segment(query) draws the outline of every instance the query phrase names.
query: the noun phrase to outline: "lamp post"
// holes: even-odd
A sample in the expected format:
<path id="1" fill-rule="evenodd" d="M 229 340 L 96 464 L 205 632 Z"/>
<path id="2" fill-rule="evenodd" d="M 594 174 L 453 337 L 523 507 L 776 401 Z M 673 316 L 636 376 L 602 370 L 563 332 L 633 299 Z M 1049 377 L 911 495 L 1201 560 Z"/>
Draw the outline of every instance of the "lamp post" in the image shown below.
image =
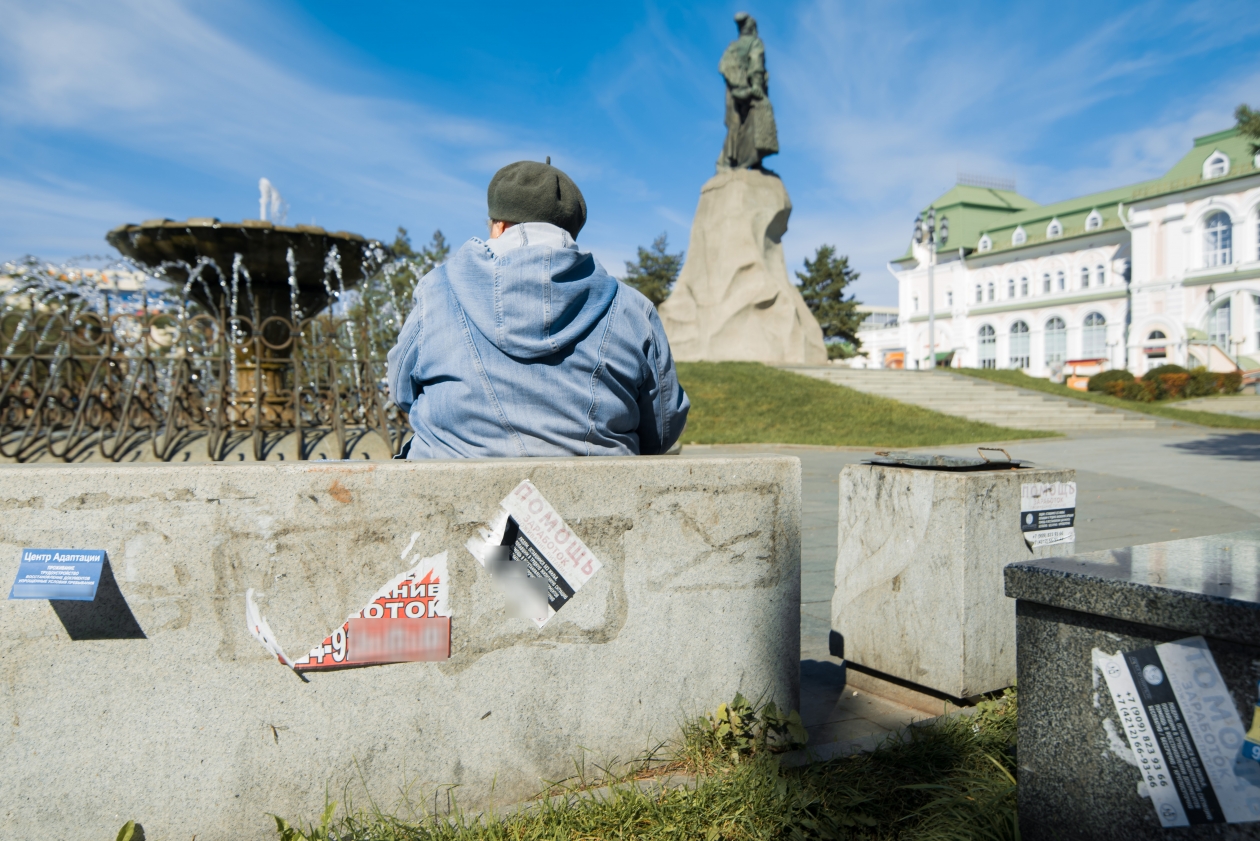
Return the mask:
<path id="1" fill-rule="evenodd" d="M 917 244 L 926 245 L 928 252 L 928 308 L 930 369 L 936 368 L 935 330 L 934 266 L 936 258 L 937 228 L 934 208 L 929 208 L 926 219 L 921 212 L 915 217 L 914 240 Z M 944 243 L 948 238 L 948 219 L 942 215 L 939 228 L 939 242 Z"/>

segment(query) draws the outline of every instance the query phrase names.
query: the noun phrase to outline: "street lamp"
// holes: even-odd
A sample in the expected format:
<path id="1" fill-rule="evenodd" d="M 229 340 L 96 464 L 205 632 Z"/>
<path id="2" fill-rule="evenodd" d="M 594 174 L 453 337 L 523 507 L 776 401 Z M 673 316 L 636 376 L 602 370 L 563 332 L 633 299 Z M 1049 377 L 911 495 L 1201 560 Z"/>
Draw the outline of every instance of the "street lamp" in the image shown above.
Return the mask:
<path id="1" fill-rule="evenodd" d="M 948 218 L 942 216 L 938 230 L 934 209 L 929 207 L 926 220 L 921 212 L 915 217 L 914 240 L 917 244 L 926 245 L 928 252 L 928 285 L 929 357 L 931 362 L 930 367 L 936 368 L 936 358 L 934 330 L 935 318 L 934 274 L 936 248 L 939 232 L 939 242 L 943 244 L 948 238 Z"/>

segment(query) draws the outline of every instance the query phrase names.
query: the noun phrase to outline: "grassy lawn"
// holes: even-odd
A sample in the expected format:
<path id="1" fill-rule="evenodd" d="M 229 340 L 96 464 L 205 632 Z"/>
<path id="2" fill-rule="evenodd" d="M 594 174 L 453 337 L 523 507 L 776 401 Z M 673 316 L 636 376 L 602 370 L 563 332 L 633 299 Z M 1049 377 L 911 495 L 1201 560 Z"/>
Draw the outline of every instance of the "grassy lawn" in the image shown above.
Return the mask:
<path id="1" fill-rule="evenodd" d="M 694 788 L 644 790 L 624 780 L 597 798 L 557 797 L 505 818 L 465 816 L 443 819 L 426 813 L 422 807 L 402 818 L 376 809 L 337 816 L 331 808 L 320 826 L 294 827 L 278 820 L 280 841 L 542 841 L 546 839 L 698 839 L 702 841 L 740 841 L 758 839 L 940 839 L 1017 839 L 1015 764 L 1011 753 L 1016 733 L 1017 702 L 1013 692 L 997 702 L 984 702 L 975 716 L 940 719 L 911 729 L 872 752 L 793 769 L 782 769 L 775 755 L 758 746 L 733 752 L 730 738 L 720 739 L 704 718 L 685 728 L 678 757 L 667 769 L 696 777 Z"/>
<path id="2" fill-rule="evenodd" d="M 950 416 L 839 386 L 817 379 L 755 363 L 698 363 L 678 363 L 678 376 L 692 403 L 683 444 L 766 443 L 885 447 L 914 447 L 1047 437 L 1057 433 L 1011 429 Z"/>
<path id="3" fill-rule="evenodd" d="M 1095 392 L 1083 392 L 1040 378 L 1029 376 L 1017 370 L 971 369 L 963 368 L 951 372 L 1005 384 L 1071 398 L 1097 403 L 1111 407 L 1162 417 L 1171 420 L 1211 427 L 1230 429 L 1247 429 L 1260 430 L 1260 420 L 1200 411 L 1186 410 L 1175 408 L 1179 401 L 1163 401 L 1155 403 L 1144 403 L 1126 400 Z M 1220 399 L 1230 399 L 1225 396 Z"/>

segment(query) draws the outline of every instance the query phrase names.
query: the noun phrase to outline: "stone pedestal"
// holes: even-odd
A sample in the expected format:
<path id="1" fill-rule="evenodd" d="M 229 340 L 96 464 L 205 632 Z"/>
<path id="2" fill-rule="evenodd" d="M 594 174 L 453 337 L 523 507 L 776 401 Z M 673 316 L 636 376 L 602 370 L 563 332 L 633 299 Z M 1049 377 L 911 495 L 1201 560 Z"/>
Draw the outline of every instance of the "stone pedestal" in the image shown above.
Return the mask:
<path id="1" fill-rule="evenodd" d="M 1030 550 L 1020 530 L 1021 484 L 1075 481 L 1074 470 L 1012 469 L 958 473 L 873 465 L 849 465 L 841 472 L 838 547 L 832 614 L 833 652 L 850 662 L 958 698 L 1001 689 L 1015 683 L 1015 608 L 1003 595 L 1002 569 L 1007 563 L 1071 551 L 1071 544 Z"/>
<path id="2" fill-rule="evenodd" d="M 1225 685 L 1221 687 L 1207 671 L 1195 671 L 1195 690 L 1203 702 L 1183 710 L 1191 731 L 1203 721 L 1220 723 L 1231 703 L 1245 729 L 1251 724 L 1260 662 L 1260 529 L 1013 564 L 1005 570 L 1006 594 L 1016 600 L 1019 693 L 1018 790 L 1021 837 L 1032 841 L 1106 838 L 1127 841 L 1154 839 L 1259 838 L 1260 822 L 1161 828 L 1103 675 L 1097 665 L 1097 654 L 1113 655 L 1197 636 L 1204 637 Z M 1238 756 L 1243 733 L 1219 734 L 1201 758 L 1211 775 L 1225 762 L 1250 778 L 1253 790 L 1242 795 L 1260 818 L 1260 767 Z"/>
<path id="3" fill-rule="evenodd" d="M 770 364 L 824 364 L 828 359 L 820 326 L 789 277 L 782 252 L 781 237 L 786 232 L 792 204 L 779 177 L 758 170 L 736 169 L 718 174 L 703 186 L 683 269 L 670 297 L 660 306 L 660 314 L 675 359 L 682 361 L 755 361 Z"/>
<path id="4" fill-rule="evenodd" d="M 411 814 L 398 800 L 407 791 L 413 809 L 448 807 L 447 791 L 467 810 L 518 802 L 573 774 L 575 759 L 593 766 L 628 761 L 678 732 L 678 724 L 742 693 L 795 709 L 799 686 L 800 466 L 796 458 L 602 458 L 177 465 L 173 464 L 0 467 L 0 579 L 13 583 L 22 547 L 104 549 L 113 574 L 94 602 L 0 601 L 0 757 L 0 837 L 84 841 L 113 837 L 128 818 L 142 822 L 149 838 L 213 841 L 274 838 L 273 812 L 295 821 L 317 820 L 328 798 Z M 251 637 L 244 618 L 248 587 L 283 648 L 295 658 L 317 644 L 410 562 L 445 551 L 448 555 L 451 659 L 295 675 Z M 510 491 L 528 477 L 603 564 L 545 627 L 510 615 L 501 589 L 464 547 Z"/>

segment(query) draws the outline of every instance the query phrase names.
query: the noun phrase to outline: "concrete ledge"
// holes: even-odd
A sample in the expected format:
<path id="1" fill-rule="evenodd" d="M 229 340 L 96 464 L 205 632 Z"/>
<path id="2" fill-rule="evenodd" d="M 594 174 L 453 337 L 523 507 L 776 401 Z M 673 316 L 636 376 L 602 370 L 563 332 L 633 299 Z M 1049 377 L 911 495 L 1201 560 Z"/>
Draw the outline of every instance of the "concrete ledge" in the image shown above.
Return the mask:
<path id="1" fill-rule="evenodd" d="M 271 837 L 270 811 L 293 818 L 317 816 L 327 796 L 345 802 L 344 789 L 389 808 L 407 787 L 413 799 L 452 784 L 461 807 L 478 809 L 518 802 L 572 773 L 574 758 L 629 760 L 676 732 L 678 722 L 742 693 L 796 708 L 799 688 L 800 464 L 794 457 L 717 457 L 231 465 L 16 466 L 0 468 L 0 576 L 11 583 L 24 545 L 107 549 L 128 624 L 97 624 L 97 639 L 74 639 L 49 601 L 4 601 L 0 626 L 7 644 L 0 655 L 0 747 L 8 762 L 0 781 L 0 825 L 8 838 L 101 839 L 135 818 L 153 838 L 239 839 Z M 291 656 L 318 642 L 404 566 L 398 558 L 415 534 L 414 552 L 449 552 L 452 658 L 445 662 L 389 665 L 310 675 L 308 684 L 270 658 L 245 630 L 245 590 L 255 588 L 260 607 Z M 463 545 L 523 478 L 529 478 L 605 564 L 544 629 L 507 615 L 502 595 Z"/>

